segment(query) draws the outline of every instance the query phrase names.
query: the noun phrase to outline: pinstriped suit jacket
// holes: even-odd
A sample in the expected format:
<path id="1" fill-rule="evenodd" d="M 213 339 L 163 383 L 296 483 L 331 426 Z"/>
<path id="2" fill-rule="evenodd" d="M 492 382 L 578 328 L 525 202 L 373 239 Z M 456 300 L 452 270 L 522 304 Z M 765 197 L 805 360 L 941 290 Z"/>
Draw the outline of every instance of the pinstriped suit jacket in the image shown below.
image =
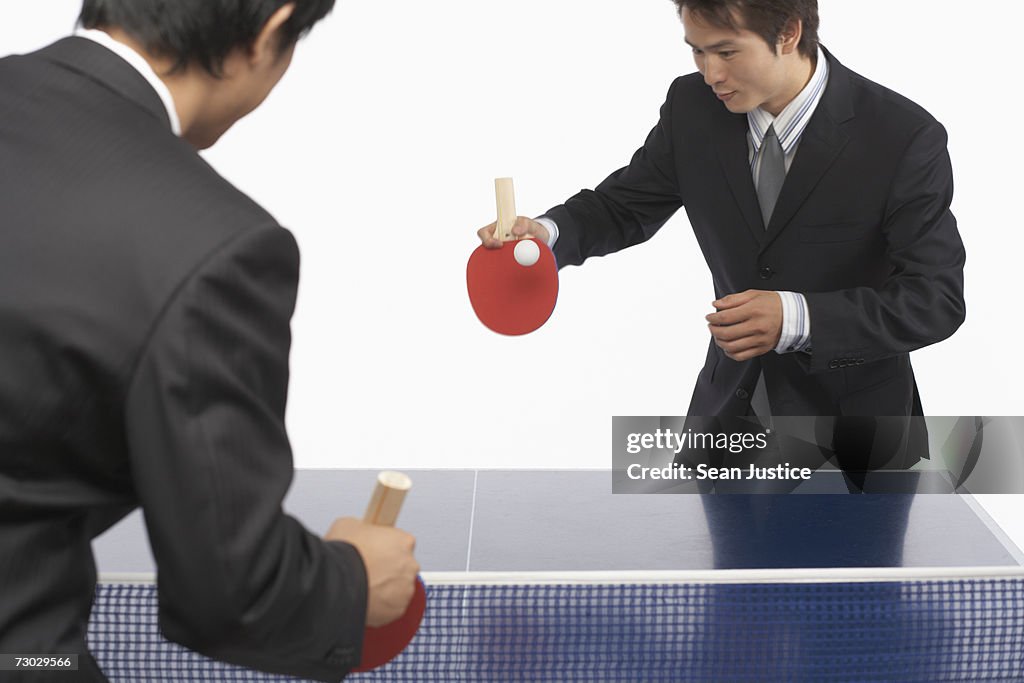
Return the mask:
<path id="1" fill-rule="evenodd" d="M 186 143 L 173 135 L 159 97 L 136 71 L 107 49 L 85 39 L 69 38 L 33 54 L 0 59 L 0 592 L 0 653 L 86 653 L 85 634 L 96 576 L 90 540 L 137 506 L 142 506 L 159 572 L 160 626 L 167 637 L 214 658 L 264 670 L 323 680 L 339 680 L 358 660 L 366 607 L 366 569 L 352 545 L 321 541 L 280 509 L 292 475 L 291 454 L 283 420 L 288 379 L 289 325 L 297 289 L 298 253 L 294 239 L 270 215 L 216 174 Z M 106 680 L 87 655 L 81 677 Z"/>

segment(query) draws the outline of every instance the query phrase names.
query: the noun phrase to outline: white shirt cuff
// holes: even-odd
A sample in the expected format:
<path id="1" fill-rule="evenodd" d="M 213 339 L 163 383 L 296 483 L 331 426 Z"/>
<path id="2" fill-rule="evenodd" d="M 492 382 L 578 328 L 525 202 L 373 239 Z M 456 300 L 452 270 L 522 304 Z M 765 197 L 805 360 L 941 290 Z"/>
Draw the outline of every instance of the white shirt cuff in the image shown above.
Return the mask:
<path id="1" fill-rule="evenodd" d="M 535 219 L 535 221 L 545 226 L 549 233 L 549 238 L 547 244 L 548 248 L 553 248 L 554 245 L 558 238 L 559 233 L 557 224 L 551 219 L 545 216 L 542 216 Z"/>
<path id="2" fill-rule="evenodd" d="M 810 322 L 809 311 L 805 297 L 799 293 L 784 291 L 778 291 L 782 305 L 782 329 L 779 342 L 774 350 L 778 353 L 790 353 L 804 350 L 810 346 Z"/>

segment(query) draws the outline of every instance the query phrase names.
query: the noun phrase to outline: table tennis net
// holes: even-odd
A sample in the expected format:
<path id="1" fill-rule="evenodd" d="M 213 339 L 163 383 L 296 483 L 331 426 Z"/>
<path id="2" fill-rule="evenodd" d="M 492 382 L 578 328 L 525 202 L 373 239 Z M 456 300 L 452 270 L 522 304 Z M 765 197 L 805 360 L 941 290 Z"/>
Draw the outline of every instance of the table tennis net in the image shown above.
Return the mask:
<path id="1" fill-rule="evenodd" d="M 807 583 L 698 583 L 428 584 L 428 607 L 420 632 L 407 650 L 386 667 L 345 680 L 418 682 L 493 681 L 609 682 L 872 681 L 1024 681 L 1024 577 L 970 579 Z M 250 671 L 216 662 L 162 639 L 157 626 L 157 595 L 152 583 L 105 583 L 98 586 L 89 631 L 90 650 L 112 681 L 294 681 L 298 679 Z"/>

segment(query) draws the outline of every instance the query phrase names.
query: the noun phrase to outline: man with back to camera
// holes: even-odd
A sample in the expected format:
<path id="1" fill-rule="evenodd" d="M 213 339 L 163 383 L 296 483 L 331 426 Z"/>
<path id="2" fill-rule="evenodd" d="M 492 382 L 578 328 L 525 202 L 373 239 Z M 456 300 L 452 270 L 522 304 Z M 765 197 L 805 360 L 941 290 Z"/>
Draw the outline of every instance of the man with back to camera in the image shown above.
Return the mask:
<path id="1" fill-rule="evenodd" d="M 688 409 L 688 415 L 922 415 L 922 410 L 908 352 L 949 337 L 964 320 L 963 279 L 964 251 L 950 207 L 953 180 L 943 127 L 916 104 L 848 70 L 817 42 L 818 13 L 816 0 L 675 0 L 699 72 L 674 80 L 658 122 L 628 166 L 613 173 L 593 191 L 584 190 L 536 221 L 520 216 L 512 232 L 518 237 L 533 236 L 550 244 L 560 266 L 572 265 L 646 241 L 681 207 L 685 208 L 712 275 L 717 299 L 707 320 L 712 339 Z M 498 247 L 491 224 L 477 232 L 485 246 Z"/>
<path id="2" fill-rule="evenodd" d="M 338 519 L 321 540 L 280 509 L 294 470 L 284 422 L 290 333 L 298 276 L 298 249 L 290 232 L 210 168 L 198 154 L 263 101 L 288 68 L 297 41 L 331 10 L 334 0 L 84 0 L 79 33 L 32 54 L 0 59 L 0 450 L 0 654 L 80 655 L 77 680 L 106 681 L 86 648 L 85 637 L 96 577 L 90 541 L 137 506 L 143 510 L 159 575 L 160 628 L 165 636 L 208 656 L 253 668 L 322 680 L 339 680 L 358 662 L 364 627 L 397 619 L 410 601 L 417 568 L 409 533 Z"/>

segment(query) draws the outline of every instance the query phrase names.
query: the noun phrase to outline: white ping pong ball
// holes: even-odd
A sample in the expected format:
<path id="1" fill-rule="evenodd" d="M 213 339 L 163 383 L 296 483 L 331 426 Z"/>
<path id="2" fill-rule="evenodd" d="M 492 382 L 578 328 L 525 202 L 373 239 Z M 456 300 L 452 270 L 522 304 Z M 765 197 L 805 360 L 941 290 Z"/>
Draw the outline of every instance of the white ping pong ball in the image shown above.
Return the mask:
<path id="1" fill-rule="evenodd" d="M 525 239 L 517 242 L 514 251 L 515 260 L 521 265 L 527 267 L 534 265 L 539 260 L 540 254 L 540 250 L 538 244 L 531 239 Z"/>

